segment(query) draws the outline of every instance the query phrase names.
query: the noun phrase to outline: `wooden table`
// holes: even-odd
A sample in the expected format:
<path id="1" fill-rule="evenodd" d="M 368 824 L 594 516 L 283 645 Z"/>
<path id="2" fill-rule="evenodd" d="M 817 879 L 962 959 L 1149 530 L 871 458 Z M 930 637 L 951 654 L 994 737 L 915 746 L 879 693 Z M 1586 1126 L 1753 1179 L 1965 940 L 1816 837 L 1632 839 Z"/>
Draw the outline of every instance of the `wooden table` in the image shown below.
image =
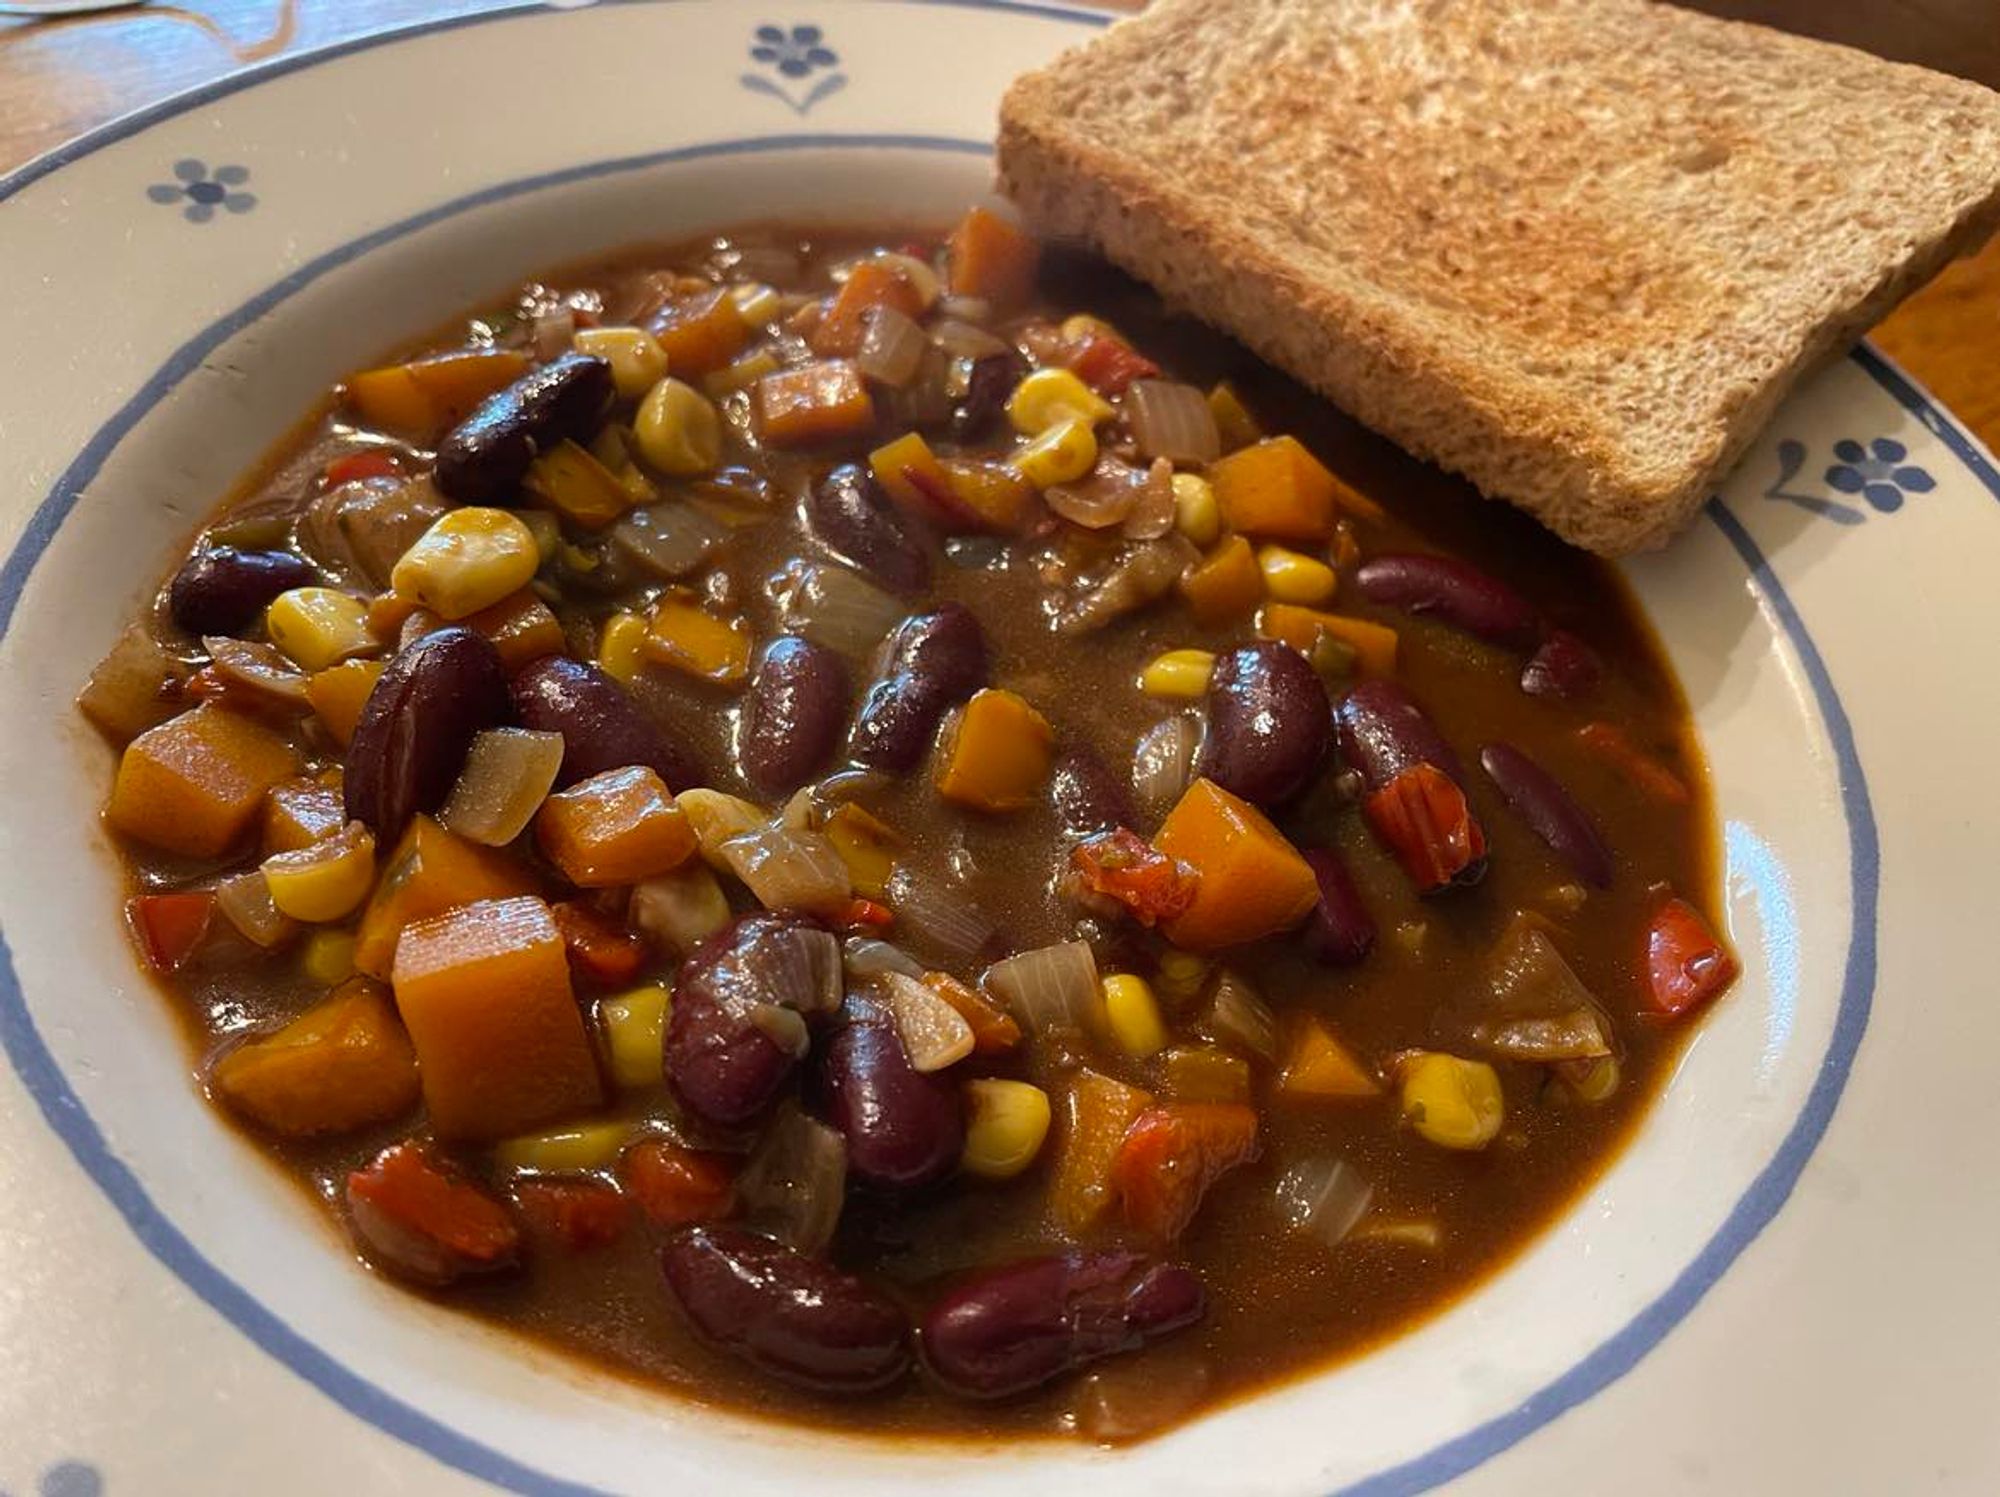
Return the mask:
<path id="1" fill-rule="evenodd" d="M 261 59 L 432 16 L 488 7 L 440 0 L 194 0 L 56 21 L 0 20 L 0 174 L 105 120 Z M 1991 448 L 2000 449 L 2000 235 L 1982 253 L 1951 266 L 1872 333 L 1877 345 L 1907 368 Z M 1955 72 L 2000 89 L 2000 26 L 1994 22 L 1996 0 L 1684 0 L 1703 10 L 1751 19 L 1865 47 L 1878 54 Z"/>

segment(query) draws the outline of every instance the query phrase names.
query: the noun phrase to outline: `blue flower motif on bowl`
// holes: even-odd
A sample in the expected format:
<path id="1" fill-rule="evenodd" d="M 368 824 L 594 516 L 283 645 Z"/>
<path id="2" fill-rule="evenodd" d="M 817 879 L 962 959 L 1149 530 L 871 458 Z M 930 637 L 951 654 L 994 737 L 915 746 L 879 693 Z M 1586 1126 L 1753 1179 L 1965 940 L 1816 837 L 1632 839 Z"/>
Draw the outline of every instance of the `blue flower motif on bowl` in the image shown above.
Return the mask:
<path id="1" fill-rule="evenodd" d="M 100 1497 L 104 1489 L 104 1481 L 98 1468 L 87 1462 L 76 1460 L 64 1460 L 44 1470 L 37 1483 L 37 1497 Z"/>
<path id="2" fill-rule="evenodd" d="M 1832 452 L 1839 461 L 1825 470 L 1824 481 L 1836 491 L 1846 494 L 1859 494 L 1878 512 L 1891 513 L 1902 507 L 1905 495 L 1928 493 L 1935 487 L 1935 480 L 1923 467 L 1905 462 L 1909 454 L 1904 444 L 1883 436 L 1865 446 L 1856 440 L 1844 439 L 1835 443 Z"/>
<path id="3" fill-rule="evenodd" d="M 745 89 L 778 99 L 802 117 L 819 102 L 845 86 L 847 77 L 841 72 L 824 72 L 839 65 L 839 56 L 825 44 L 822 28 L 809 24 L 778 25 L 766 23 L 755 28 L 749 54 L 752 61 L 778 75 L 774 78 L 761 73 L 745 73 L 738 80 Z M 812 77 L 816 72 L 825 74 L 801 92 L 791 87 Z"/>
<path id="4" fill-rule="evenodd" d="M 238 189 L 250 178 L 249 168 L 235 164 L 217 166 L 212 170 L 200 159 L 186 158 L 175 163 L 172 169 L 175 182 L 151 184 L 146 190 L 147 197 L 156 204 L 181 206 L 183 216 L 188 222 L 200 224 L 210 221 L 219 209 L 231 214 L 247 213 L 257 205 L 256 195 Z"/>

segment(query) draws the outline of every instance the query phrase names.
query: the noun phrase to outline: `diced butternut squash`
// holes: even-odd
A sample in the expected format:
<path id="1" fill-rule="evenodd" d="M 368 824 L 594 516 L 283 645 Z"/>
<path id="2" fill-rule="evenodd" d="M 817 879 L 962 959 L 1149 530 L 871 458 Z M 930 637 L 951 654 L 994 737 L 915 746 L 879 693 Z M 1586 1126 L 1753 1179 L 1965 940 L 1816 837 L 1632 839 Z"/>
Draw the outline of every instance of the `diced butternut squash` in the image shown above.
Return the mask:
<path id="1" fill-rule="evenodd" d="M 1049 1213 L 1055 1225 L 1068 1234 L 1084 1233 L 1096 1225 L 1113 1204 L 1111 1173 L 1130 1124 L 1153 1102 L 1150 1094 L 1089 1070 L 1076 1072 L 1063 1103 L 1061 1130 L 1054 1174 L 1049 1193 Z"/>
<path id="2" fill-rule="evenodd" d="M 610 525 L 632 507 L 635 498 L 617 476 L 587 450 L 572 440 L 565 440 L 541 453 L 530 466 L 525 485 L 556 511 L 579 526 L 595 530 Z"/>
<path id="3" fill-rule="evenodd" d="M 1382 1088 L 1370 1069 L 1319 1019 L 1307 1016 L 1293 1032 L 1277 1086 L 1283 1096 L 1298 1098 L 1358 1099 L 1378 1096 Z"/>
<path id="4" fill-rule="evenodd" d="M 644 648 L 648 657 L 699 679 L 726 686 L 740 685 L 748 676 L 751 642 L 749 631 L 741 620 L 718 618 L 704 610 L 689 592 L 674 590 L 661 595 L 649 614 Z"/>
<path id="5" fill-rule="evenodd" d="M 946 518 L 957 505 L 951 478 L 921 434 L 911 431 L 874 450 L 869 456 L 870 469 L 886 494 L 903 509 L 932 518 Z"/>
<path id="6" fill-rule="evenodd" d="M 903 841 L 891 827 L 855 802 L 845 802 L 827 818 L 822 830 L 848 868 L 855 892 L 868 899 L 883 900 Z"/>
<path id="7" fill-rule="evenodd" d="M 955 499 L 987 529 L 1003 532 L 1019 531 L 1026 524 L 1032 512 L 1036 489 L 1020 472 L 1006 463 L 959 457 L 940 461 Z"/>
<path id="8" fill-rule="evenodd" d="M 781 448 L 805 447 L 857 436 L 875 423 L 874 406 L 862 376 L 850 361 L 832 360 L 767 375 L 757 382 L 756 397 L 759 428 L 764 443 Z"/>
<path id="9" fill-rule="evenodd" d="M 341 789 L 301 778 L 274 785 L 265 798 L 262 819 L 262 850 L 267 855 L 307 848 L 338 833 L 347 821 Z"/>
<path id="10" fill-rule="evenodd" d="M 344 748 L 351 738 L 367 699 L 385 668 L 382 661 L 350 660 L 317 672 L 308 678 L 306 689 L 307 700 L 337 743 Z"/>
<path id="11" fill-rule="evenodd" d="M 657 773 L 646 766 L 632 766 L 604 772 L 548 797 L 535 819 L 536 837 L 541 850 L 571 882 L 586 888 L 626 885 L 663 874 L 680 865 L 696 850 L 696 834 Z"/>
<path id="12" fill-rule="evenodd" d="M 737 304 L 723 287 L 673 302 L 655 317 L 650 330 L 666 356 L 668 371 L 684 381 L 727 366 L 747 343 L 751 331 Z"/>
<path id="13" fill-rule="evenodd" d="M 1324 540 L 1332 535 L 1337 515 L 1337 479 L 1295 438 L 1289 435 L 1267 439 L 1222 457 L 1208 471 L 1224 520 L 1231 529 L 1255 536 L 1306 541 Z"/>
<path id="14" fill-rule="evenodd" d="M 248 830 L 270 788 L 296 770 L 292 751 L 281 738 L 252 720 L 221 707 L 203 704 L 141 734 L 125 748 L 105 816 L 113 830 L 160 849 L 195 857 L 214 857 L 226 851 Z"/>
<path id="15" fill-rule="evenodd" d="M 1050 723 L 1024 699 L 1009 690 L 989 688 L 978 691 L 957 716 L 940 756 L 935 786 L 944 799 L 978 810 L 996 812 L 1019 810 L 1036 801 L 1050 769 L 1054 737 Z"/>
<path id="16" fill-rule="evenodd" d="M 1162 925 L 1163 932 L 1173 944 L 1193 951 L 1211 951 L 1256 940 L 1295 925 L 1311 911 L 1318 899 L 1317 882 L 1308 863 L 1260 810 L 1204 777 L 1192 784 L 1168 816 L 1154 840 L 1157 849 L 1191 866 L 1200 877 L 1193 900 L 1183 912 Z"/>
<path id="17" fill-rule="evenodd" d="M 428 816 L 418 815 L 412 822 L 384 868 L 359 924 L 354 959 L 359 971 L 381 979 L 390 976 L 400 935 L 407 925 L 477 901 L 492 900 L 533 892 L 533 878 L 516 860 L 459 838 Z"/>
<path id="18" fill-rule="evenodd" d="M 231 1107 L 265 1129 L 291 1138 L 336 1133 L 391 1121 L 414 1108 L 420 1092 L 415 1054 L 383 986 L 357 977 L 276 1032 L 241 1045 L 219 1059 L 210 1072 L 211 1088 Z"/>
<path id="19" fill-rule="evenodd" d="M 960 221 L 949 238 L 947 250 L 948 284 L 953 294 L 981 298 L 998 309 L 1026 298 L 1033 291 L 1038 253 L 1036 241 L 1008 221 L 985 208 L 975 207 Z"/>
<path id="20" fill-rule="evenodd" d="M 529 363 L 526 354 L 517 350 L 473 349 L 431 357 L 406 364 L 365 371 L 346 381 L 346 403 L 365 424 L 427 439 L 464 418 L 481 400 L 523 375 Z"/>
<path id="21" fill-rule="evenodd" d="M 1249 615 L 1265 597 L 1264 578 L 1251 545 L 1242 535 L 1232 534 L 1223 538 L 1203 559 L 1183 574 L 1180 589 L 1198 623 L 1218 626 Z"/>
<path id="22" fill-rule="evenodd" d="M 561 624 L 549 606 L 530 589 L 525 588 L 461 621 L 465 625 L 486 636 L 494 644 L 506 669 L 511 673 L 536 660 L 564 651 L 566 641 Z"/>
<path id="23" fill-rule="evenodd" d="M 1257 627 L 1259 635 L 1286 643 L 1310 658 L 1321 635 L 1351 646 L 1363 670 L 1370 675 L 1394 675 L 1396 667 L 1398 632 L 1391 627 L 1298 605 L 1274 602 L 1266 605 L 1258 614 Z"/>
<path id="24" fill-rule="evenodd" d="M 432 1129 L 441 1137 L 482 1140 L 501 1139 L 597 1107 L 604 1097 L 594 1049 L 572 990 L 563 940 L 546 904 L 534 897 L 480 901 L 407 927 L 397 947 L 393 975 L 396 1001 L 418 1058 L 423 1094 Z"/>
<path id="25" fill-rule="evenodd" d="M 922 294 L 892 262 L 870 258 L 856 263 L 810 337 L 811 348 L 824 357 L 852 357 L 859 351 L 866 329 L 868 313 L 879 307 L 891 307 L 910 318 L 920 317 L 925 309 Z"/>

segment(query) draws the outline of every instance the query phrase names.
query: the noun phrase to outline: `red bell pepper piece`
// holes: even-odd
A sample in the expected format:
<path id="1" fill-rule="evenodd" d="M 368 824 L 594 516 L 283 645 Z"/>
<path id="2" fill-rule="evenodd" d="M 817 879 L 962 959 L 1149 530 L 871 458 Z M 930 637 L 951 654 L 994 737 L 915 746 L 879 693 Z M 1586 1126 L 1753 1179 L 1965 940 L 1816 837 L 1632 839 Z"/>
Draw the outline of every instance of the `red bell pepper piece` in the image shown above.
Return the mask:
<path id="1" fill-rule="evenodd" d="M 1379 838 L 1392 850 L 1413 882 L 1425 893 L 1456 883 L 1474 883 L 1484 872 L 1486 845 L 1483 831 L 1458 784 L 1446 772 L 1427 762 L 1414 763 L 1396 774 L 1388 783 L 1364 797 L 1363 813 Z"/>
<path id="2" fill-rule="evenodd" d="M 833 922 L 839 929 L 848 934 L 871 935 L 877 934 L 893 925 L 895 917 L 892 909 L 883 903 L 862 897 L 854 897 L 839 913 Z"/>
<path id="3" fill-rule="evenodd" d="M 1695 908 L 1679 897 L 1670 897 L 1657 911 L 1647 929 L 1646 962 L 1651 1005 L 1661 1016 L 1678 1017 L 1712 1000 L 1731 984 L 1740 971 L 1738 962 Z"/>
<path id="4" fill-rule="evenodd" d="M 442 1166 L 416 1144 L 402 1143 L 385 1150 L 370 1165 L 347 1176 L 347 1202 L 365 1239 L 397 1269 L 421 1281 L 442 1283 L 463 1274 L 502 1266 L 512 1261 L 519 1246 L 519 1230 L 503 1205 L 485 1190 Z"/>
<path id="5" fill-rule="evenodd" d="M 532 1232 L 574 1253 L 608 1245 L 622 1234 L 630 1218 L 629 1205 L 615 1186 L 596 1180 L 523 1180 L 513 1188 L 515 1203 Z"/>
<path id="6" fill-rule="evenodd" d="M 1131 1228 L 1158 1240 L 1176 1239 L 1193 1219 L 1208 1188 L 1227 1170 L 1258 1157 L 1257 1116 L 1253 1108 L 1241 1103 L 1170 1103 L 1147 1108 L 1130 1123 L 1110 1169 L 1110 1188 Z"/>
<path id="7" fill-rule="evenodd" d="M 650 953 L 646 942 L 612 917 L 582 901 L 571 900 L 552 905 L 551 914 L 564 941 L 566 953 L 573 972 L 602 984 L 619 987 L 637 979 Z"/>
<path id="8" fill-rule="evenodd" d="M 1071 362 L 1072 372 L 1100 393 L 1108 395 L 1122 394 L 1134 379 L 1159 377 L 1161 371 L 1159 366 L 1119 339 L 1100 333 L 1087 336 Z"/>
<path id="9" fill-rule="evenodd" d="M 211 890 L 192 891 L 138 896 L 127 902 L 127 918 L 149 964 L 158 972 L 172 972 L 181 967 L 198 948 L 210 928 L 216 899 Z"/>
<path id="10" fill-rule="evenodd" d="M 401 476 L 401 465 L 393 454 L 376 448 L 347 454 L 333 460 L 324 470 L 323 479 L 325 486 L 330 489 L 347 483 L 376 478 L 393 478 Z"/>
<path id="11" fill-rule="evenodd" d="M 732 1171 L 719 1156 L 693 1151 L 667 1140 L 655 1138 L 639 1142 L 626 1151 L 620 1165 L 620 1176 L 627 1190 L 650 1221 L 664 1227 L 724 1219 L 732 1213 L 737 1202 Z"/>
<path id="12" fill-rule="evenodd" d="M 1195 900 L 1200 876 L 1193 867 L 1163 852 L 1125 827 L 1091 836 L 1073 849 L 1070 860 L 1085 889 L 1122 903 L 1140 924 L 1149 927 L 1182 914 Z"/>

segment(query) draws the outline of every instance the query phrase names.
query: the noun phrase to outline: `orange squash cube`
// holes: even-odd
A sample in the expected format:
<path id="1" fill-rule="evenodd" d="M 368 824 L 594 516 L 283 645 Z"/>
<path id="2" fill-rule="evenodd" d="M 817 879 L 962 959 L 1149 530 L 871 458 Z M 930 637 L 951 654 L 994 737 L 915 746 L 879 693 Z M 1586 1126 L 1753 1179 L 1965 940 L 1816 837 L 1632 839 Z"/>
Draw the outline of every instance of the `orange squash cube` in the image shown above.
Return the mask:
<path id="1" fill-rule="evenodd" d="M 1337 480 L 1296 438 L 1287 435 L 1265 440 L 1226 455 L 1210 467 L 1209 477 L 1225 522 L 1230 529 L 1256 536 L 1307 541 L 1324 540 L 1332 535 L 1337 515 Z"/>
<path id="2" fill-rule="evenodd" d="M 261 843 L 265 855 L 308 848 L 340 832 L 347 822 L 342 791 L 337 787 L 299 778 L 281 783 L 269 790 L 263 807 Z"/>
<path id="3" fill-rule="evenodd" d="M 1222 539 L 1203 560 L 1189 569 L 1180 580 L 1181 591 L 1197 621 L 1208 626 L 1226 623 L 1250 613 L 1265 596 L 1265 581 L 1251 546 L 1242 535 L 1232 534 Z"/>
<path id="4" fill-rule="evenodd" d="M 139 735 L 124 750 L 105 816 L 112 829 L 155 847 L 193 857 L 214 857 L 226 851 L 248 830 L 270 788 L 296 771 L 293 751 L 280 737 L 252 720 L 217 705 L 203 704 Z"/>
<path id="5" fill-rule="evenodd" d="M 477 902 L 407 927 L 397 948 L 393 976 L 396 1002 L 418 1059 L 423 1094 L 432 1128 L 440 1137 L 479 1140 L 501 1139 L 601 1105 L 604 1093 L 594 1050 L 571 986 L 564 941 L 546 903 L 534 897 Z"/>
<path id="6" fill-rule="evenodd" d="M 548 797 L 535 818 L 536 841 L 544 853 L 572 883 L 584 889 L 628 885 L 668 872 L 682 863 L 696 850 L 696 834 L 656 771 L 643 765 L 606 771 Z"/>
<path id="7" fill-rule="evenodd" d="M 429 436 L 463 419 L 482 399 L 518 379 L 528 369 L 527 355 L 519 350 L 471 349 L 363 372 L 346 381 L 346 403 L 366 424 L 417 436 Z"/>
<path id="8" fill-rule="evenodd" d="M 948 284 L 954 294 L 984 299 L 997 308 L 1019 301 L 1032 293 L 1039 251 L 1033 238 L 986 208 L 976 207 L 968 212 L 950 235 L 947 248 Z"/>
<path id="9" fill-rule="evenodd" d="M 495 646 L 509 674 L 538 659 L 564 651 L 566 642 L 561 623 L 546 603 L 530 589 L 526 588 L 464 619 L 460 622 L 486 636 Z"/>
<path id="10" fill-rule="evenodd" d="M 868 430 L 876 420 L 874 406 L 863 377 L 850 361 L 831 360 L 763 376 L 756 385 L 758 424 L 763 441 L 772 446 L 789 448 L 815 445 L 849 437 Z"/>
<path id="11" fill-rule="evenodd" d="M 723 686 L 737 686 L 747 680 L 752 637 L 741 620 L 722 620 L 704 610 L 689 593 L 676 590 L 661 595 L 650 612 L 642 648 L 648 657 L 691 676 Z"/>
<path id="12" fill-rule="evenodd" d="M 385 989 L 371 980 L 355 977 L 277 1032 L 249 1041 L 220 1058 L 210 1072 L 211 1087 L 230 1106 L 266 1130 L 292 1138 L 339 1132 L 390 1121 L 414 1108 L 420 1092 L 415 1054 Z"/>
<path id="13" fill-rule="evenodd" d="M 1351 646 L 1365 673 L 1372 675 L 1394 675 L 1396 667 L 1398 632 L 1387 626 L 1293 604 L 1269 603 L 1258 614 L 1257 629 L 1261 637 L 1283 642 L 1308 656 L 1322 634 Z"/>
<path id="14" fill-rule="evenodd" d="M 1327 1024 L 1316 1018 L 1308 1017 L 1295 1030 L 1287 1050 L 1285 1062 L 1277 1084 L 1279 1092 L 1289 1098 L 1362 1099 L 1380 1095 L 1382 1087 L 1373 1074 L 1333 1033 Z"/>
<path id="15" fill-rule="evenodd" d="M 726 288 L 719 288 L 672 302 L 654 317 L 649 329 L 667 356 L 667 367 L 672 375 L 686 382 L 730 364 L 749 339 L 750 329 Z"/>
<path id="16" fill-rule="evenodd" d="M 868 313 L 878 307 L 889 306 L 914 319 L 923 315 L 923 298 L 904 273 L 891 264 L 875 260 L 865 260 L 855 265 L 809 338 L 814 351 L 826 357 L 851 357 L 859 351 L 866 329 Z"/>
<path id="17" fill-rule="evenodd" d="M 535 887 L 531 874 L 511 857 L 460 838 L 428 816 L 417 815 L 383 869 L 358 926 L 354 957 L 357 970 L 385 980 L 391 973 L 400 935 L 408 925 L 474 902 L 532 893 Z"/>
<path id="18" fill-rule="evenodd" d="M 1319 898 L 1316 878 L 1307 862 L 1259 809 L 1203 777 L 1190 785 L 1153 840 L 1157 849 L 1192 866 L 1200 877 L 1193 902 L 1180 914 L 1162 925 L 1163 934 L 1174 944 L 1191 951 L 1212 951 L 1253 941 L 1295 925 L 1311 911 Z"/>
<path id="19" fill-rule="evenodd" d="M 307 700 L 337 743 L 344 748 L 350 741 L 368 697 L 385 668 L 385 662 L 377 660 L 349 660 L 315 673 L 308 678 L 306 689 Z"/>
<path id="20" fill-rule="evenodd" d="M 1048 774 L 1053 750 L 1054 733 L 1048 721 L 1023 698 L 1009 690 L 989 688 L 980 690 L 967 702 L 949 731 L 939 761 L 935 787 L 944 799 L 978 810 L 996 812 L 1022 809 L 1035 801 Z"/>
<path id="21" fill-rule="evenodd" d="M 911 431 L 875 449 L 869 455 L 869 466 L 877 482 L 892 501 L 907 510 L 929 517 L 936 517 L 941 506 L 949 507 L 956 498 L 952 479 L 921 434 Z"/>
<path id="22" fill-rule="evenodd" d="M 986 527 L 999 532 L 1017 531 L 1023 527 L 1032 512 L 1036 491 L 1031 483 L 1007 463 L 964 458 L 940 460 L 940 465 L 948 475 L 951 494 Z"/>

